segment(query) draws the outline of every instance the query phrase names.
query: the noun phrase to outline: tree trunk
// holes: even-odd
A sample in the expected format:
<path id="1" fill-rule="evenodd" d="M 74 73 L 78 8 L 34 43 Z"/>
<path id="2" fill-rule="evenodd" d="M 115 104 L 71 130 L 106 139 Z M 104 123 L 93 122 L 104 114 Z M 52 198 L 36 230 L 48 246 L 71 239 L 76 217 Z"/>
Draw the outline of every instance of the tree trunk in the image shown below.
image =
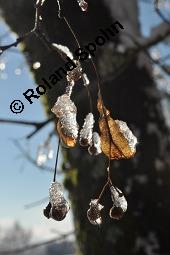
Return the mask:
<path id="1" fill-rule="evenodd" d="M 169 133 L 167 129 L 160 104 L 160 96 L 151 75 L 151 67 L 146 56 L 140 54 L 128 62 L 128 66 L 119 74 L 115 77 L 115 68 L 129 57 L 127 48 L 133 44 L 124 36 L 122 31 L 119 37 L 114 38 L 110 41 L 114 47 L 112 48 L 107 44 L 96 53 L 95 62 L 104 81 L 102 90 L 106 107 L 110 110 L 113 118 L 126 121 L 138 138 L 138 143 L 137 155 L 134 159 L 117 161 L 112 162 L 112 175 L 113 183 L 125 192 L 128 202 L 128 211 L 121 221 L 114 221 L 109 219 L 108 212 L 112 205 L 109 191 L 105 193 L 102 203 L 105 207 L 103 216 L 104 220 L 103 225 L 99 228 L 89 224 L 86 215 L 90 200 L 98 196 L 106 179 L 107 160 L 104 156 L 92 157 L 80 147 L 70 150 L 64 150 L 65 161 L 63 167 L 65 174 L 65 185 L 69 192 L 73 210 L 76 233 L 80 255 L 102 255 L 106 254 L 121 255 L 169 254 L 170 246 L 169 240 L 170 232 L 169 226 L 170 220 L 170 204 L 169 200 L 170 186 L 170 175 L 168 151 L 169 147 Z M 69 0 L 64 6 L 64 11 L 80 41 L 84 45 L 93 41 L 99 34 L 99 29 L 108 28 L 117 19 L 124 27 L 126 32 L 130 32 L 134 35 L 140 35 L 137 0 L 126 1 L 122 0 L 100 0 L 89 1 L 90 8 L 87 14 L 81 12 L 75 0 Z M 18 34 L 29 31 L 34 23 L 34 0 L 19 0 L 0 0 L 0 5 L 5 19 L 12 29 Z M 47 50 L 41 41 L 32 36 L 26 40 L 24 49 L 30 68 L 37 59 L 42 63 L 42 67 L 34 72 L 37 84 L 41 84 L 42 77 L 47 77 L 63 64 L 59 58 Z M 46 1 L 43 14 L 47 33 L 51 41 L 68 46 L 73 52 L 77 47 L 71 34 L 63 21 L 57 18 L 57 1 Z M 89 112 L 86 90 L 78 83 L 73 94 L 73 98 L 78 108 L 79 113 L 78 118 L 79 123 L 82 124 L 85 114 Z M 42 98 L 48 102 L 47 113 L 59 95 L 63 94 L 66 82 L 62 81 L 57 87 L 48 91 L 47 96 Z M 84 65 L 90 78 L 93 95 L 94 107 L 96 107 L 96 78 L 90 63 L 86 61 Z M 122 44 L 125 48 L 125 53 L 120 53 L 116 48 Z"/>

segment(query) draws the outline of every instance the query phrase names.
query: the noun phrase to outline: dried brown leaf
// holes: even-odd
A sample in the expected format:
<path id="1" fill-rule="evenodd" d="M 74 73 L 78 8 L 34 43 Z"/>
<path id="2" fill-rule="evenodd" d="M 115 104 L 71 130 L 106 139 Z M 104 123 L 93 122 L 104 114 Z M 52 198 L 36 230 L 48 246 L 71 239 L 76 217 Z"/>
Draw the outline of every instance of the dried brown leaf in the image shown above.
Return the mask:
<path id="1" fill-rule="evenodd" d="M 67 147 L 71 148 L 75 147 L 77 140 L 72 136 L 67 133 L 67 130 L 64 129 L 61 124 L 60 121 L 58 121 L 57 126 L 57 130 L 60 138 L 64 146 L 65 145 Z"/>
<path id="2" fill-rule="evenodd" d="M 101 144 L 102 150 L 105 155 L 111 159 L 126 159 L 130 158 L 134 156 L 136 152 L 136 146 L 137 140 L 125 122 L 117 120 L 113 120 L 110 116 L 110 112 L 106 109 L 102 103 L 102 100 L 99 96 L 98 103 L 98 109 L 100 113 L 99 125 L 101 136 Z"/>

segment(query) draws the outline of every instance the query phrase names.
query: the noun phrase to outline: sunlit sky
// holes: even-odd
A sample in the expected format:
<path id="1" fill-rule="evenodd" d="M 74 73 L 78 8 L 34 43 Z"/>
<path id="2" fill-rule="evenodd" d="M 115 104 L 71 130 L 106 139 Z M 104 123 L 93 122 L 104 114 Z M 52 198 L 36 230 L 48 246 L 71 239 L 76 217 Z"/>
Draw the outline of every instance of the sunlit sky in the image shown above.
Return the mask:
<path id="1" fill-rule="evenodd" d="M 0 126 L 0 178 L 0 201 L 1 205 L 0 216 L 0 225 L 9 226 L 13 221 L 18 220 L 25 228 L 34 228 L 36 235 L 40 240 L 49 237 L 52 229 L 56 229 L 62 232 L 68 231 L 72 229 L 71 212 L 68 216 L 61 224 L 44 218 L 42 211 L 44 204 L 29 210 L 24 210 L 24 205 L 48 196 L 48 190 L 52 178 L 52 174 L 38 169 L 21 156 L 21 154 L 10 139 L 14 138 L 20 140 L 21 144 L 27 146 L 26 142 L 23 138 L 34 128 L 24 126 L 14 125 L 1 125 Z M 0 57 L 0 63 L 5 62 L 6 67 L 4 71 L 0 70 L 0 86 L 1 90 L 0 97 L 0 118 L 17 119 L 36 121 L 43 121 L 46 117 L 42 106 L 40 100 L 35 100 L 33 105 L 25 104 L 25 108 L 23 113 L 16 115 L 10 112 L 9 104 L 15 99 L 23 100 L 22 93 L 28 89 L 35 86 L 33 79 L 25 62 L 24 58 L 20 52 L 17 49 L 16 52 L 8 51 Z M 143 31 L 144 35 L 148 35 L 150 31 L 151 26 L 158 24 L 160 20 L 154 12 L 153 5 L 142 3 L 141 6 L 141 18 L 143 25 Z M 49 132 L 53 128 L 52 124 L 40 132 L 28 142 L 34 159 L 36 151 L 38 145 L 46 139 Z M 0 38 L 5 32 L 9 31 L 9 28 L 0 19 Z M 9 36 L 4 37 L 0 43 L 3 45 L 13 41 L 15 37 L 9 33 Z M 55 153 L 57 146 L 56 139 L 54 138 L 52 143 Z M 16 75 L 15 73 L 17 68 L 21 69 L 21 75 Z M 55 166 L 53 160 L 47 163 L 51 167 Z"/>

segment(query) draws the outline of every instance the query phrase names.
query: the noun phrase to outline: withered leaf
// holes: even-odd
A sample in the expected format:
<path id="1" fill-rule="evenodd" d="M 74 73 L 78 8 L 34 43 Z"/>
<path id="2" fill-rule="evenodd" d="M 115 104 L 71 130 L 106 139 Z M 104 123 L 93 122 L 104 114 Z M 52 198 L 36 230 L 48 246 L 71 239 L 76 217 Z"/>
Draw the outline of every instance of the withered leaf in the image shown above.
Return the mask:
<path id="1" fill-rule="evenodd" d="M 57 126 L 57 130 L 60 138 L 64 146 L 71 148 L 75 147 L 77 140 L 71 135 L 67 133 L 67 132 L 61 124 L 60 121 L 58 121 Z"/>
<path id="2" fill-rule="evenodd" d="M 125 122 L 118 120 L 113 120 L 110 116 L 110 112 L 104 107 L 102 103 L 102 100 L 99 95 L 98 102 L 98 110 L 100 114 L 99 125 L 101 136 L 101 144 L 102 150 L 105 155 L 111 159 L 127 159 L 132 157 L 135 155 L 136 151 L 137 138 L 135 137 Z"/>

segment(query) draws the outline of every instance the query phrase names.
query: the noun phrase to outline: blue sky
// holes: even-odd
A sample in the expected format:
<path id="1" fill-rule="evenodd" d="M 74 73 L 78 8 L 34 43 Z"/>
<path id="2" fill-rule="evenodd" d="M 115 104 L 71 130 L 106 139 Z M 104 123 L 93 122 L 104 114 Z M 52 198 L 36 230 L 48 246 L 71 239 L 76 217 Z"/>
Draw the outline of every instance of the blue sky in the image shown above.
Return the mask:
<path id="1" fill-rule="evenodd" d="M 18 220 L 26 227 L 30 228 L 34 227 L 39 234 L 43 232 L 48 233 L 53 227 L 64 231 L 67 227 L 69 231 L 72 227 L 71 220 L 71 213 L 63 223 L 56 223 L 45 219 L 42 214 L 43 205 L 37 207 L 30 210 L 25 210 L 24 205 L 42 198 L 48 196 L 48 191 L 52 175 L 49 173 L 41 171 L 19 156 L 20 154 L 10 139 L 13 138 L 18 139 L 23 145 L 27 145 L 22 138 L 26 136 L 33 129 L 29 127 L 14 125 L 0 125 L 0 191 L 0 201 L 1 205 L 0 216 L 0 224 L 6 222 L 6 224 L 14 220 Z M 35 100 L 33 105 L 25 104 L 25 108 L 23 113 L 15 115 L 10 111 L 9 104 L 15 99 L 23 100 L 22 93 L 35 85 L 24 59 L 24 58 L 20 52 L 16 50 L 17 54 L 9 51 L 0 57 L 0 63 L 5 61 L 6 67 L 4 71 L 0 71 L 0 86 L 1 90 L 0 97 L 0 118 L 18 119 L 36 121 L 42 121 L 46 119 L 40 100 Z M 143 32 L 144 35 L 148 35 L 150 31 L 151 26 L 158 24 L 160 20 L 154 12 L 153 5 L 141 3 L 141 16 Z M 46 139 L 48 134 L 54 126 L 50 125 L 40 132 L 31 140 L 29 144 L 32 155 L 35 155 L 37 146 Z M 0 19 L 0 35 L 2 35 L 10 29 Z M 11 43 L 15 37 L 9 33 L 10 36 L 4 38 L 1 42 L 1 44 Z M 54 138 L 52 143 L 56 154 L 56 147 L 57 149 L 56 139 Z M 15 73 L 17 68 L 21 68 L 21 75 L 16 75 Z M 53 160 L 47 164 L 53 168 L 54 164 L 54 160 Z M 166 52 L 164 47 L 161 49 Z"/>
<path id="2" fill-rule="evenodd" d="M 38 169 L 21 156 L 21 154 L 10 139 L 16 138 L 24 146 L 29 146 L 32 155 L 35 159 L 36 150 L 39 144 L 43 142 L 47 137 L 49 132 L 53 129 L 52 123 L 41 131 L 27 143 L 24 138 L 24 137 L 31 132 L 34 128 L 25 126 L 13 125 L 6 125 L 0 124 L 0 145 L 1 143 L 0 154 L 1 169 L 0 186 L 0 201 L 1 205 L 0 216 L 0 225 L 6 223 L 8 226 L 12 221 L 17 220 L 21 222 L 23 226 L 30 228 L 36 228 L 36 233 L 42 232 L 39 229 L 46 233 L 56 226 L 60 226 L 60 231 L 65 231 L 65 227 L 67 226 L 68 230 L 72 228 L 71 217 L 69 217 L 62 223 L 55 223 L 52 221 L 48 221 L 42 214 L 43 205 L 37 207 L 30 210 L 25 210 L 24 205 L 48 196 L 48 190 L 52 178 L 52 174 Z M 0 98 L 0 118 L 4 118 L 20 120 L 40 121 L 40 122 L 46 119 L 40 100 L 36 100 L 32 106 L 26 103 L 23 113 L 17 115 L 12 113 L 10 110 L 10 103 L 15 99 L 19 99 L 23 101 L 22 93 L 28 89 L 36 86 L 30 74 L 28 68 L 22 55 L 17 49 L 17 53 L 7 52 L 0 57 L 0 64 L 3 62 L 6 66 L 5 70 L 0 70 L 0 85 L 1 89 Z M 8 31 L 8 27 L 1 21 L 0 26 L 0 35 Z M 14 36 L 11 35 L 3 40 L 3 44 L 9 43 L 14 40 Z M 54 137 L 52 141 L 53 148 L 56 154 L 57 142 L 56 137 Z M 52 170 L 54 166 L 54 160 L 50 160 L 47 164 Z M 21 69 L 21 75 L 16 75 L 15 73 L 16 69 Z"/>

